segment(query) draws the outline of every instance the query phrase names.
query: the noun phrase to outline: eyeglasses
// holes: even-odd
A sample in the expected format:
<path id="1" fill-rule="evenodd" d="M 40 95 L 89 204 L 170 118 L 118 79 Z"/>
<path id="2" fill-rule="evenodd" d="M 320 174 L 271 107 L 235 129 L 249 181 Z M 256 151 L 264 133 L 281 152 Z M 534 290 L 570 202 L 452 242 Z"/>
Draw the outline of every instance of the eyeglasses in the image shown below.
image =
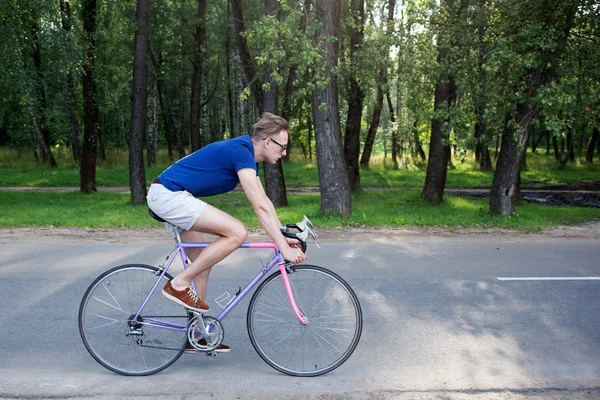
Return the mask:
<path id="1" fill-rule="evenodd" d="M 283 145 L 279 143 L 275 140 L 271 138 L 264 138 L 261 140 L 265 140 L 269 139 L 273 142 L 279 146 L 280 146 L 281 150 L 282 153 L 287 150 L 288 146 L 289 145 Z"/>

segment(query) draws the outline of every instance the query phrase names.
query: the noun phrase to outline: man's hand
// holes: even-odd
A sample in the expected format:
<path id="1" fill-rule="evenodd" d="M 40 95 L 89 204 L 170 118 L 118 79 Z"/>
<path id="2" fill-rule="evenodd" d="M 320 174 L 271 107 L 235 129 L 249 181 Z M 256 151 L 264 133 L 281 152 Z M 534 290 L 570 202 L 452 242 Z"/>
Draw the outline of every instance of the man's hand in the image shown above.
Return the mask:
<path id="1" fill-rule="evenodd" d="M 302 262 L 307 259 L 306 254 L 299 248 L 292 247 L 288 245 L 288 247 L 284 249 L 279 249 L 284 259 L 292 263 L 293 264 L 297 264 Z M 290 239 L 295 241 L 298 246 L 301 246 L 296 239 Z"/>
<path id="2" fill-rule="evenodd" d="M 286 240 L 290 247 L 295 248 L 300 248 L 302 247 L 301 242 L 297 239 L 291 238 L 287 238 L 286 236 Z"/>

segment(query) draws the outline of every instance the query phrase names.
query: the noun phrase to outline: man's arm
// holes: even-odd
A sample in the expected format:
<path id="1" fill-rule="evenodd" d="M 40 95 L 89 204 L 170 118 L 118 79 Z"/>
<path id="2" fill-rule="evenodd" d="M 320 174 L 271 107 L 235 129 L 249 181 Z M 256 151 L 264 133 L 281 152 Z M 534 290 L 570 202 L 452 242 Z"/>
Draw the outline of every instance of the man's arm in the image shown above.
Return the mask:
<path id="1" fill-rule="evenodd" d="M 249 168 L 245 168 L 238 171 L 238 175 L 243 189 L 254 210 L 255 214 L 261 225 L 267 234 L 275 243 L 285 259 L 293 263 L 303 262 L 306 258 L 305 254 L 299 249 L 291 247 L 288 242 L 279 229 L 281 225 L 275 209 L 272 203 L 266 194 L 260 180 L 256 175 L 256 170 Z"/>

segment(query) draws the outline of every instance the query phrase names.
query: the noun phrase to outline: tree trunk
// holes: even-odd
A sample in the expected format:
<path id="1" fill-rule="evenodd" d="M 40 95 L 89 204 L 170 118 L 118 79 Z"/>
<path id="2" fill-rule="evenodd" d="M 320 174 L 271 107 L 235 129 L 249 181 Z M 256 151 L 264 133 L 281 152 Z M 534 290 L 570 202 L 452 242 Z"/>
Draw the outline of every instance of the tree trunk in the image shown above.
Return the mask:
<path id="1" fill-rule="evenodd" d="M 387 103 L 390 116 L 390 121 L 392 125 L 392 134 L 391 132 L 392 140 L 392 160 L 394 167 L 394 169 L 398 169 L 399 167 L 398 159 L 400 151 L 399 141 L 396 122 L 394 114 L 394 109 L 389 91 L 386 94 Z"/>
<path id="2" fill-rule="evenodd" d="M 442 203 L 447 175 L 448 164 L 450 160 L 449 132 L 444 130 L 444 121 L 438 116 L 432 119 L 428 164 L 425 183 L 422 193 L 422 198 L 434 204 Z M 442 73 L 437 82 L 434 95 L 434 112 L 439 113 L 448 110 L 454 106 L 456 101 L 456 85 L 453 75 L 446 73 Z M 448 44 L 456 44 L 457 39 L 453 37 L 446 37 L 440 36 L 438 40 L 438 54 L 437 61 L 440 66 L 446 70 L 450 69 L 452 62 L 448 48 Z M 468 0 L 461 0 L 459 10 L 454 12 L 454 0 L 445 0 L 445 7 L 452 18 L 451 22 L 453 25 L 458 24 L 461 13 L 468 5 Z"/>
<path id="3" fill-rule="evenodd" d="M 158 119 L 157 82 L 154 81 L 148 97 L 147 108 L 147 134 L 146 153 L 147 165 L 151 166 L 156 164 L 157 160 L 159 125 Z"/>
<path id="4" fill-rule="evenodd" d="M 516 137 L 515 132 L 506 125 L 502 136 L 502 143 L 490 193 L 490 215 L 512 215 L 515 210 L 517 201 L 519 197 L 520 172 L 522 164 L 522 159 L 526 149 L 530 133 L 530 123 L 536 113 L 527 106 L 523 104 L 519 104 L 517 108 L 517 114 L 516 118 L 520 131 L 520 137 Z"/>
<path id="5" fill-rule="evenodd" d="M 204 49 L 206 38 L 206 12 L 207 0 L 197 0 L 197 17 L 199 21 L 196 27 L 194 37 L 194 61 L 192 81 L 192 87 L 190 107 L 190 152 L 194 152 L 202 147 L 200 131 L 202 90 L 203 82 L 203 63 Z"/>
<path id="6" fill-rule="evenodd" d="M 82 156 L 82 160 L 80 168 L 80 187 L 82 192 L 89 193 L 96 190 L 96 163 L 98 143 L 100 134 L 99 125 L 99 113 L 96 98 L 96 86 L 94 81 L 95 67 L 95 36 L 97 5 L 96 0 L 84 0 L 83 9 L 83 25 L 86 44 L 86 48 L 83 65 L 83 73 L 82 82 L 84 109 L 84 134 Z"/>
<path id="7" fill-rule="evenodd" d="M 333 39 L 339 32 L 341 7 L 340 0 L 316 0 L 316 14 L 322 24 L 317 31 L 316 39 L 326 45 L 326 76 L 328 83 L 326 87 L 318 85 L 314 90 L 312 99 L 316 142 L 317 148 L 317 162 L 321 195 L 321 209 L 324 214 L 336 214 L 349 215 L 351 211 L 351 194 L 343 152 L 341 139 L 338 97 L 337 77 L 334 72 L 337 66 L 339 47 L 339 42 Z"/>
<path id="8" fill-rule="evenodd" d="M 373 147 L 376 134 L 379 124 L 381 116 L 381 112 L 383 107 L 383 101 L 384 93 L 382 87 L 383 85 L 387 84 L 387 70 L 381 67 L 379 77 L 379 83 L 377 88 L 376 97 L 372 120 L 368 130 L 362 155 L 360 161 L 360 165 L 364 167 L 368 167 Z"/>
<path id="9" fill-rule="evenodd" d="M 600 143 L 600 134 L 598 126 L 595 126 L 592 135 L 587 151 L 586 160 L 586 162 L 592 164 L 593 162 L 593 156 L 595 147 Z"/>
<path id="10" fill-rule="evenodd" d="M 44 74 L 41 64 L 41 46 L 38 35 L 38 24 L 36 20 L 31 27 L 32 38 L 34 45 L 34 50 L 32 54 L 37 76 L 38 93 L 40 105 L 38 124 L 38 129 L 40 133 L 39 138 L 38 137 L 43 162 L 50 165 L 52 167 L 56 167 L 57 165 L 56 161 L 50 149 L 51 141 L 49 128 L 47 124 L 47 105 Z"/>
<path id="11" fill-rule="evenodd" d="M 443 200 L 444 191 L 446 180 L 448 164 L 450 157 L 449 132 L 445 132 L 443 128 L 444 122 L 438 117 L 432 119 L 428 163 L 425 184 L 422 193 L 422 197 L 426 200 L 432 203 L 441 203 Z M 443 75 L 440 79 L 436 86 L 434 96 L 434 111 L 437 112 L 448 109 L 454 106 L 456 99 L 456 87 L 453 76 L 449 75 Z M 443 60 L 447 57 L 446 50 L 441 49 L 438 61 L 441 65 Z"/>
<path id="12" fill-rule="evenodd" d="M 131 127 L 129 145 L 129 170 L 131 201 L 132 204 L 143 204 L 146 200 L 146 184 L 143 151 L 143 147 L 145 132 L 147 128 L 147 101 L 148 97 L 147 82 L 147 66 L 148 30 L 150 11 L 150 0 L 137 0 L 136 21 L 136 30 L 134 40 L 133 89 Z"/>
<path id="13" fill-rule="evenodd" d="M 438 118 L 433 118 L 432 123 L 428 162 L 425 184 L 422 193 L 422 198 L 432 203 L 441 203 L 443 199 L 447 173 L 448 164 L 450 157 L 450 147 L 448 141 L 448 132 L 443 132 L 443 122 Z M 456 87 L 453 77 L 446 75 L 436 86 L 434 97 L 434 111 L 439 112 L 443 107 L 446 102 L 448 109 L 454 105 L 456 97 Z"/>
<path id="14" fill-rule="evenodd" d="M 351 68 L 350 87 L 348 93 L 348 110 L 345 127 L 344 144 L 344 154 L 348 170 L 349 183 L 351 190 L 357 190 L 360 186 L 360 170 L 359 166 L 360 146 L 360 139 L 363 103 L 363 93 L 359 83 L 358 63 L 356 53 L 362 45 L 364 34 L 364 23 L 365 19 L 364 0 L 352 0 L 351 5 L 351 10 L 353 18 L 353 27 L 350 31 L 350 60 Z"/>

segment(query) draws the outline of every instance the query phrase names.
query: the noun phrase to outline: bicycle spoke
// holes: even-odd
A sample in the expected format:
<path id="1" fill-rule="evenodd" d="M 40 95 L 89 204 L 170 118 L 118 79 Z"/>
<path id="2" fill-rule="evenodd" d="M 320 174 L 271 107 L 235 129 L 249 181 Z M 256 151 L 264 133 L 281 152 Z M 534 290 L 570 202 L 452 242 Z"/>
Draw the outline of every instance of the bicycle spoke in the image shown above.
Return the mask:
<path id="1" fill-rule="evenodd" d="M 123 312 L 123 310 L 119 307 L 113 305 L 107 302 L 96 297 L 94 297 L 94 301 L 95 300 L 103 304 L 107 305 L 107 306 L 115 309 L 121 312 Z"/>
<path id="2" fill-rule="evenodd" d="M 120 322 L 120 321 L 116 319 L 98 315 L 95 316 L 101 319 L 106 319 L 110 321 L 112 321 L 111 322 L 96 326 L 95 326 L 89 329 L 91 330 L 95 330 L 104 327 L 116 324 Z"/>

